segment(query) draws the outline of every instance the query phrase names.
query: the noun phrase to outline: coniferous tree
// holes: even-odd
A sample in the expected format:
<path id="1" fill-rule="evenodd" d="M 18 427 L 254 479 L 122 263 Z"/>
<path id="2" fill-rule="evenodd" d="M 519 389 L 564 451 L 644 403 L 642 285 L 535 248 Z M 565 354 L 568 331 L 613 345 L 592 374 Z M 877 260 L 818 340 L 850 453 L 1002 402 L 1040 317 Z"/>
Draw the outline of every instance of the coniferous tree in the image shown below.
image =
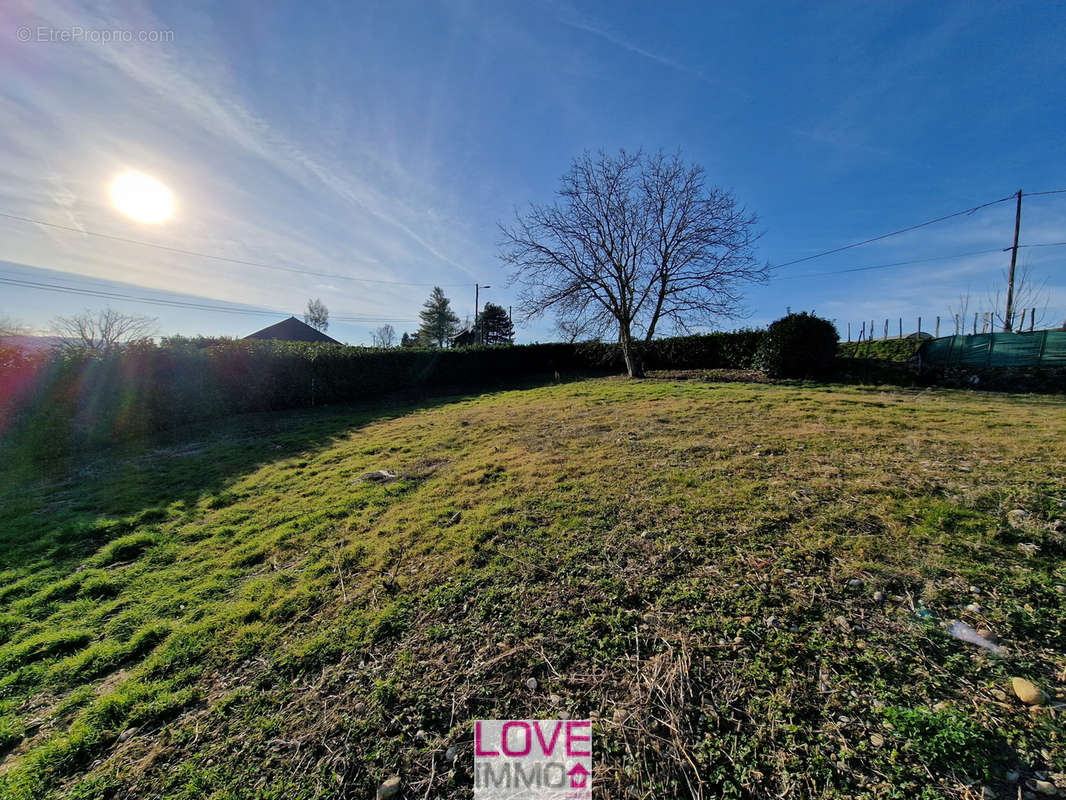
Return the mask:
<path id="1" fill-rule="evenodd" d="M 435 287 L 424 305 L 420 315 L 421 325 L 417 335 L 420 343 L 442 347 L 457 332 L 459 317 L 450 309 L 450 302 L 440 287 Z"/>
<path id="2" fill-rule="evenodd" d="M 479 343 L 490 346 L 495 345 L 513 344 L 514 328 L 507 312 L 503 307 L 492 303 L 486 303 L 483 311 L 479 314 L 476 330 Z"/>

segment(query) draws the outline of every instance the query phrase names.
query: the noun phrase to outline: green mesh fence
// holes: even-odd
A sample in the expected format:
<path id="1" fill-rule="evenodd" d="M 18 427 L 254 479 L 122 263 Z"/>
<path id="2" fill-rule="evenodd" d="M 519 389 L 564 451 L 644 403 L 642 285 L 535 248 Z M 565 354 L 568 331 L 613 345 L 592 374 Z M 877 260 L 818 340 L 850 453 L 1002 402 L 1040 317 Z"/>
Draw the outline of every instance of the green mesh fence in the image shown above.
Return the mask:
<path id="1" fill-rule="evenodd" d="M 1066 367 L 1066 330 L 1047 330 L 1033 332 L 960 335 L 941 338 L 927 342 L 919 352 L 924 365 L 940 367 L 954 366 L 979 368 L 988 367 L 1024 367 L 1029 366 Z"/>

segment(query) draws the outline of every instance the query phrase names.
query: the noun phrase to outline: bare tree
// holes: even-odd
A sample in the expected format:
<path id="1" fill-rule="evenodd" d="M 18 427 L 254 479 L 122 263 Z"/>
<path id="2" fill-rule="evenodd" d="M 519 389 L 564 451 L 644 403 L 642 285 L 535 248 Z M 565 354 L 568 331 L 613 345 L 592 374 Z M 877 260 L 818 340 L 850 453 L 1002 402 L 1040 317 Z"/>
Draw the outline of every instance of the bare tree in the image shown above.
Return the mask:
<path id="1" fill-rule="evenodd" d="M 762 282 L 767 276 L 767 267 L 756 262 L 754 252 L 756 216 L 739 206 L 732 194 L 717 187 L 706 187 L 704 168 L 694 164 L 685 164 L 678 155 L 664 156 L 661 152 L 646 159 L 642 178 L 651 235 L 649 245 L 654 274 L 654 305 L 644 339 L 650 342 L 660 321 L 669 320 L 676 330 L 688 332 L 691 326 L 713 326 L 718 319 L 736 317 L 743 304 L 739 289 L 745 282 Z"/>
<path id="2" fill-rule="evenodd" d="M 395 342 L 395 328 L 390 324 L 385 324 L 372 332 L 373 347 L 388 348 L 394 347 Z"/>
<path id="3" fill-rule="evenodd" d="M 1030 317 L 1029 327 L 1041 326 L 1048 320 L 1049 294 L 1046 278 L 1043 282 L 1035 281 L 1027 263 L 1016 270 L 1010 314 L 1008 319 L 1005 298 L 1006 292 L 1005 285 L 1008 279 L 1008 271 L 1004 270 L 1002 281 L 988 292 L 988 302 L 993 310 L 993 327 L 1008 332 L 1016 329 L 1020 331 L 1024 327 L 1027 313 Z"/>
<path id="4" fill-rule="evenodd" d="M 974 301 L 969 290 L 960 295 L 956 305 L 950 307 L 949 311 L 960 318 L 960 332 L 965 333 L 968 319 L 973 318 L 971 330 L 984 330 L 1020 331 L 1027 327 L 1040 327 L 1049 322 L 1050 294 L 1046 279 L 1041 282 L 1034 279 L 1027 263 L 1016 270 L 1011 315 L 1009 321 L 1005 309 L 1005 285 L 1008 279 L 1008 270 L 1004 270 L 1001 280 L 990 287 L 980 300 Z M 979 311 L 980 307 L 988 310 Z"/>
<path id="5" fill-rule="evenodd" d="M 0 313 L 0 337 L 25 335 L 30 331 L 25 325 L 8 315 Z"/>
<path id="6" fill-rule="evenodd" d="M 321 300 L 316 298 L 312 300 L 308 299 L 307 309 L 304 315 L 304 323 L 322 332 L 326 331 L 329 325 L 328 318 L 329 315 L 327 307 L 323 304 Z"/>
<path id="7" fill-rule="evenodd" d="M 53 322 L 54 331 L 65 340 L 64 346 L 71 349 L 86 349 L 104 351 L 128 343 L 149 340 L 156 332 L 156 319 L 147 316 L 126 314 L 109 308 L 101 311 L 93 312 L 87 310 L 81 314 L 68 317 L 57 317 Z"/>
<path id="8" fill-rule="evenodd" d="M 525 214 L 517 214 L 513 227 L 503 227 L 502 259 L 513 268 L 512 281 L 520 286 L 519 309 L 527 320 L 552 310 L 560 328 L 571 340 L 612 335 L 618 340 L 630 377 L 642 374 L 634 343 L 650 340 L 666 320 L 682 331 L 694 326 L 711 326 L 724 317 L 736 316 L 741 310 L 739 288 L 746 281 L 764 281 L 768 269 L 754 261 L 755 216 L 740 208 L 732 194 L 706 185 L 704 169 L 673 156 L 620 153 L 616 156 L 584 153 L 563 177 L 555 204 L 531 206 Z"/>

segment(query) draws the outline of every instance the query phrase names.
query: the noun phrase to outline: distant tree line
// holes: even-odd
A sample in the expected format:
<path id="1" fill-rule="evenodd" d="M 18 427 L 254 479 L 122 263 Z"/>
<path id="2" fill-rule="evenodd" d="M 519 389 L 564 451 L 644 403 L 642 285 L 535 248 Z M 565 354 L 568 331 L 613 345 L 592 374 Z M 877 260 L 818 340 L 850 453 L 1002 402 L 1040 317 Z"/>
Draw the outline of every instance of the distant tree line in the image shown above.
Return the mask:
<path id="1" fill-rule="evenodd" d="M 399 345 L 405 348 L 416 348 L 420 347 L 439 348 L 469 345 L 501 346 L 514 344 L 514 328 L 508 311 L 501 306 L 487 302 L 483 308 L 478 310 L 474 322 L 464 327 L 451 307 L 451 302 L 440 287 L 435 286 L 419 314 L 420 324 L 418 330 L 412 333 L 405 332 L 400 336 Z M 374 347 L 392 347 L 395 342 L 395 331 L 391 325 L 384 325 L 372 333 Z"/>

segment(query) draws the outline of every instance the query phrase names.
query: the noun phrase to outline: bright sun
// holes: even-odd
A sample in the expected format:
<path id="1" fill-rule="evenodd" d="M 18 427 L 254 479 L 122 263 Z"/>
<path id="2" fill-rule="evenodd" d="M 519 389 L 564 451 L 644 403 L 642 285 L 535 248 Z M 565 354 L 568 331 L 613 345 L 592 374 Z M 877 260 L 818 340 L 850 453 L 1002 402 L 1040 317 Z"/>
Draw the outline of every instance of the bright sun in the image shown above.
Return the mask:
<path id="1" fill-rule="evenodd" d="M 123 213 L 142 223 L 158 223 L 166 220 L 172 215 L 174 206 L 173 196 L 164 184 L 144 174 L 132 172 L 127 172 L 116 177 L 110 187 L 111 198 L 116 208 Z"/>

